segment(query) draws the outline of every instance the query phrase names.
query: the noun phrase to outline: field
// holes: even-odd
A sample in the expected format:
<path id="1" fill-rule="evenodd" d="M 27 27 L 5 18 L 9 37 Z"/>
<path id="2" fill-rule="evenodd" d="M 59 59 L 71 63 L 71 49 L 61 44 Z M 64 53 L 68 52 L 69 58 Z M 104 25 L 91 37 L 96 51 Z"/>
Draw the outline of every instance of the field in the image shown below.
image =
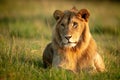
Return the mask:
<path id="1" fill-rule="evenodd" d="M 118 2 L 87 2 L 74 0 L 68 1 L 69 0 L 65 1 L 62 0 L 61 2 L 54 0 L 45 1 L 43 0 L 0 0 L 0 80 L 120 80 L 120 8 L 120 3 Z M 90 74 L 83 72 L 76 74 L 66 71 L 62 69 L 54 69 L 56 68 L 49 69 L 45 69 L 43 68 L 42 59 L 42 53 L 46 45 L 51 41 L 52 33 L 52 29 L 55 23 L 55 21 L 53 17 L 53 13 L 56 9 L 63 10 L 67 9 L 71 9 L 74 5 L 75 6 L 79 9 L 86 8 L 90 11 L 90 16 L 89 23 L 91 32 L 93 36 L 97 43 L 99 52 L 103 58 L 106 66 L 107 72 L 94 74 Z"/>

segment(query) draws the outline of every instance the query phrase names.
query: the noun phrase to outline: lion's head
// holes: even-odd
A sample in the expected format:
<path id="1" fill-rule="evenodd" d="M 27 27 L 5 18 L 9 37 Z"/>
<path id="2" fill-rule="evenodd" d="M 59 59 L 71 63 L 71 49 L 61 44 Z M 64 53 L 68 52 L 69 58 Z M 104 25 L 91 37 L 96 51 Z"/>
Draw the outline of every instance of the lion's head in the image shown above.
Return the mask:
<path id="1" fill-rule="evenodd" d="M 85 9 L 77 10 L 75 7 L 70 10 L 60 11 L 61 10 L 56 10 L 53 15 L 57 22 L 55 29 L 55 33 L 53 33 L 53 34 L 55 38 L 53 39 L 56 39 L 56 43 L 63 47 L 75 47 L 80 41 L 84 32 L 85 27 L 88 22 L 88 19 L 90 15 L 87 9 Z"/>

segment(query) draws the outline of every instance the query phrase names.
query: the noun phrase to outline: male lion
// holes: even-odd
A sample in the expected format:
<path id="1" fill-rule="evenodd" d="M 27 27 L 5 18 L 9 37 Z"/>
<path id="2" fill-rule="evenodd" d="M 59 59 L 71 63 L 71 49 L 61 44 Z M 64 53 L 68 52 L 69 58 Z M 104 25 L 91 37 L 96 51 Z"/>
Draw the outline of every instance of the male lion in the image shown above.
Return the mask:
<path id="1" fill-rule="evenodd" d="M 57 10 L 55 11 L 53 15 L 56 20 L 56 25 L 53 31 L 53 35 L 52 42 L 48 44 L 44 51 L 43 55 L 43 59 L 44 67 L 46 68 L 52 66 L 59 67 L 76 72 L 87 70 L 88 71 L 94 71 L 103 72 L 105 69 L 104 63 L 101 57 L 98 53 L 97 51 L 97 47 L 95 41 L 92 36 L 89 29 L 88 21 L 90 14 L 87 9 L 85 9 L 77 10 L 74 6 L 72 9 L 63 11 Z"/>

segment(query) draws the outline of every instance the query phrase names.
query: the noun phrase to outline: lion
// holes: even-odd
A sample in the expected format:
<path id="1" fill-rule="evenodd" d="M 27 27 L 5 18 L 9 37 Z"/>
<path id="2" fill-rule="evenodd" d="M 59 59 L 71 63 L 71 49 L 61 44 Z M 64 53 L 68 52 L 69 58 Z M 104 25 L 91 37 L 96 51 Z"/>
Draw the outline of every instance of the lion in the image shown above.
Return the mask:
<path id="1" fill-rule="evenodd" d="M 61 68 L 75 72 L 86 71 L 91 72 L 89 71 L 94 71 L 101 72 L 105 71 L 105 66 L 102 58 L 99 54 L 97 50 L 97 46 L 96 43 L 91 34 L 90 31 L 88 23 L 89 18 L 90 14 L 87 9 L 83 9 L 79 10 L 74 7 L 72 9 L 63 11 L 59 10 L 55 10 L 55 11 L 53 14 L 54 17 L 56 21 L 56 24 L 53 30 L 52 41 L 46 47 L 43 53 L 43 60 L 44 68 L 50 67 L 55 66 L 53 67 Z"/>

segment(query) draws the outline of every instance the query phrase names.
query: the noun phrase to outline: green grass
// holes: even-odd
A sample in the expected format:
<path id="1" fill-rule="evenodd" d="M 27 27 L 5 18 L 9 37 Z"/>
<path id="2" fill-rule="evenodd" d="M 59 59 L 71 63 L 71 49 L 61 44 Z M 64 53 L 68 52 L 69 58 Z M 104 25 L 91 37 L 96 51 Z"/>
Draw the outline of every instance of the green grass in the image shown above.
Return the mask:
<path id="1" fill-rule="evenodd" d="M 120 18 L 119 3 L 104 2 L 100 3 L 88 2 L 65 1 L 61 1 L 61 3 L 58 2 L 60 1 L 42 1 L 34 0 L 36 1 L 29 0 L 23 1 L 25 0 L 12 0 L 14 1 L 6 0 L 1 0 L 0 3 L 0 80 L 120 80 L 120 26 L 120 22 L 119 24 Z M 89 9 L 89 10 L 91 14 L 89 23 L 91 31 L 92 34 L 96 41 L 97 41 L 99 52 L 103 58 L 106 66 L 107 72 L 94 74 L 90 74 L 83 72 L 76 74 L 73 73 L 62 69 L 54 69 L 56 68 L 49 69 L 45 69 L 43 68 L 42 59 L 42 54 L 45 47 L 51 40 L 52 34 L 52 29 L 55 23 L 55 21 L 52 15 L 55 10 L 58 9 L 62 10 L 69 9 L 73 6 L 74 6 L 75 4 L 78 9 L 85 8 Z"/>

